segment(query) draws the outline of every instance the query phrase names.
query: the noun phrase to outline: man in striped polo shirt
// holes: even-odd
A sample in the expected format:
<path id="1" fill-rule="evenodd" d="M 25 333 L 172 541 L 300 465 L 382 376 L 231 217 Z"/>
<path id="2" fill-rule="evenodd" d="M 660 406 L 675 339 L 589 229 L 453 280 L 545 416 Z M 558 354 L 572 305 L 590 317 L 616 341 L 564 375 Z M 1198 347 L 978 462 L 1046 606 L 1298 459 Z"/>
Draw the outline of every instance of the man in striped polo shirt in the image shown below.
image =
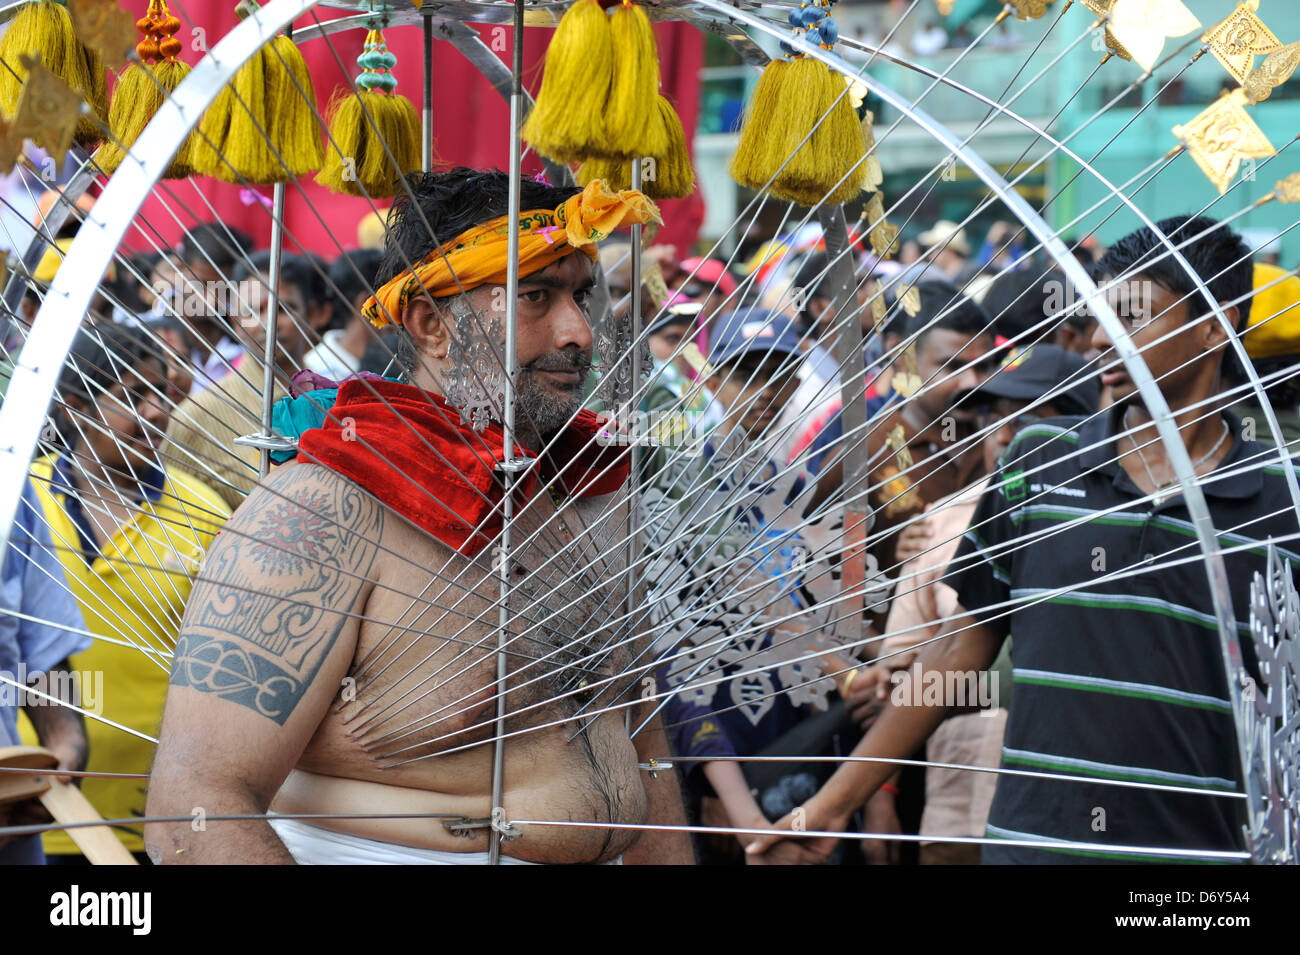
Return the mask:
<path id="1" fill-rule="evenodd" d="M 948 571 L 960 604 L 938 639 L 917 658 L 922 670 L 957 675 L 988 668 L 1006 635 L 1012 632 L 1015 693 L 1002 754 L 1005 773 L 999 777 L 982 860 L 992 863 L 1215 861 L 1243 848 L 1240 767 L 1220 644 L 1202 553 L 1176 479 L 1153 422 L 1104 332 L 1096 331 L 1102 383 L 1111 389 L 1114 404 L 1096 416 L 1049 419 L 1023 430 L 1005 453 Z M 1292 572 L 1300 563 L 1297 516 L 1276 449 L 1243 438 L 1241 420 L 1224 409 L 1219 377 L 1228 335 L 1188 275 L 1168 258 L 1155 234 L 1145 228 L 1118 241 L 1099 265 L 1111 288 L 1107 293 L 1169 404 L 1198 475 L 1224 554 L 1233 607 L 1248 666 L 1254 668 L 1247 625 L 1251 577 L 1265 567 L 1266 542 L 1273 541 Z M 1246 324 L 1251 286 L 1251 254 L 1236 234 L 1205 217 L 1160 222 L 1239 332 Z M 904 759 L 951 713 L 951 699 L 938 706 L 896 705 L 918 695 L 902 691 L 860 743 L 854 755 Z M 804 808 L 803 829 L 843 831 L 851 811 L 893 772 L 889 763 L 846 763 Z M 1176 856 L 1139 850 L 1181 850 Z"/>

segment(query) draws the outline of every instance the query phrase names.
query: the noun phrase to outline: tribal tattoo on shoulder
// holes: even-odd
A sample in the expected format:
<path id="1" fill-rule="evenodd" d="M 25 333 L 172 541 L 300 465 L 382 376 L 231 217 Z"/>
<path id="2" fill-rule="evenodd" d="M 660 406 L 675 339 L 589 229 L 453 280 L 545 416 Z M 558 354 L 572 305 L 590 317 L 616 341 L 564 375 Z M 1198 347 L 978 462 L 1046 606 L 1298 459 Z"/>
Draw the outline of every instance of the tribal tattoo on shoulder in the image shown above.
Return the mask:
<path id="1" fill-rule="evenodd" d="M 189 600 L 176 650 L 170 683 L 231 700 L 283 725 L 306 693 L 346 625 L 374 564 L 384 523 L 384 507 L 352 483 L 328 471 L 293 468 L 275 475 L 235 516 L 214 543 Z"/>

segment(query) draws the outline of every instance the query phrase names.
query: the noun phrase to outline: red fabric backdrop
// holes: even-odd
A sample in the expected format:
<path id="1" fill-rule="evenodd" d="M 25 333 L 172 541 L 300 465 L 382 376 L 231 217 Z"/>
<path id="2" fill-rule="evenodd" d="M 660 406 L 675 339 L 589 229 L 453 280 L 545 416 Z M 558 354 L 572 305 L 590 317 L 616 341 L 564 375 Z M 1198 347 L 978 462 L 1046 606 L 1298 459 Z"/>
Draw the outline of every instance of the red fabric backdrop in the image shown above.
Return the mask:
<path id="1" fill-rule="evenodd" d="M 508 104 L 452 45 L 438 40 L 433 47 L 435 159 L 447 164 L 507 168 L 509 151 Z M 258 249 L 270 244 L 269 186 L 257 188 L 265 204 L 237 186 L 201 178 L 202 197 L 187 181 L 163 183 L 145 204 L 143 216 L 129 232 L 126 246 L 135 252 L 152 248 L 151 242 L 175 243 L 188 225 L 218 218 L 253 235 Z M 289 186 L 286 198 L 286 250 L 306 249 L 332 259 L 341 249 L 356 248 L 356 223 L 371 208 L 364 199 L 334 195 L 307 178 Z M 678 109 L 690 143 L 698 112 L 698 73 L 703 57 L 703 36 L 686 24 L 657 24 L 663 91 Z M 335 34 L 327 41 L 314 39 L 302 46 L 321 110 L 344 80 L 343 64 L 352 75 L 365 33 L 359 29 Z M 398 87 L 419 109 L 422 96 L 422 32 L 418 26 L 389 28 L 384 34 L 390 50 L 398 56 Z M 695 240 L 705 211 L 699 192 L 687 199 L 663 202 L 665 225 L 657 241 L 677 245 L 683 256 Z M 236 24 L 231 0 L 188 0 L 173 9 L 190 26 L 201 27 L 210 47 Z M 526 86 L 535 93 L 540 83 L 544 54 L 553 30 L 529 28 L 525 36 Z M 496 53 L 508 64 L 512 59 L 510 29 L 485 26 L 479 28 L 486 44 L 506 47 Z M 539 171 L 541 166 L 530 154 L 524 162 L 525 175 Z M 143 0 L 128 0 L 122 5 L 133 12 L 145 9 Z M 189 51 L 182 56 L 193 65 L 202 53 Z M 316 22 L 310 14 L 294 26 L 301 28 Z M 333 18 L 336 10 L 318 10 L 321 20 Z"/>

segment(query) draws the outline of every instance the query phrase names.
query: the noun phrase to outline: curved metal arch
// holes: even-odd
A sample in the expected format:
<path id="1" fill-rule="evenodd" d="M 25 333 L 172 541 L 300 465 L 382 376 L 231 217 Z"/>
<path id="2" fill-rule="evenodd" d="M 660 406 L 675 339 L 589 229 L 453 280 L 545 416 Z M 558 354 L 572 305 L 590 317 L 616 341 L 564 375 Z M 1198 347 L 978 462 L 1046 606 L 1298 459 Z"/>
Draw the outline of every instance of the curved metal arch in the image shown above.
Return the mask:
<path id="1" fill-rule="evenodd" d="M 1252 806 L 1260 795 L 1247 763 L 1248 741 L 1238 714 L 1242 713 L 1241 689 L 1233 677 L 1244 668 L 1224 562 L 1205 498 L 1169 407 L 1123 325 L 1088 274 L 1055 233 L 1021 195 L 1010 188 L 1002 176 L 944 126 L 871 75 L 852 70 L 842 59 L 781 31 L 763 21 L 714 0 L 695 0 L 699 5 L 786 42 L 844 76 L 854 78 L 915 123 L 960 159 L 1020 220 L 1051 255 L 1079 291 L 1114 344 L 1155 423 L 1181 487 L 1202 551 L 1218 628 L 1228 690 L 1232 705 L 1242 779 Z M 1027 126 L 1089 170 L 1141 218 L 1212 303 L 1202 281 L 1163 232 L 1125 196 L 1086 163 L 1044 131 L 983 96 L 961 86 L 974 97 Z M 1290 463 L 1279 446 L 1279 457 L 1299 508 L 1300 495 Z M 1246 355 L 1217 301 L 1213 308 L 1244 360 Z M 1272 410 L 1252 370 L 1253 383 L 1272 426 Z"/>
<path id="2" fill-rule="evenodd" d="M 7 546 L 13 519 L 44 417 L 31 410 L 48 408 L 61 369 L 93 295 L 99 278 L 104 274 L 116 250 L 152 188 L 206 108 L 236 72 L 257 50 L 296 18 L 314 7 L 320 0 L 272 0 L 222 38 L 163 103 L 134 145 L 129 157 L 113 175 L 73 241 L 37 315 L 31 333 L 14 364 L 4 402 L 0 406 L 0 432 L 6 445 L 0 448 L 0 552 Z"/>
<path id="3" fill-rule="evenodd" d="M 0 407 L 0 434 L 8 436 L 8 446 L 0 449 L 0 502 L 0 548 L 6 545 L 13 515 L 41 425 L 41 416 L 30 414 L 30 407 L 47 408 L 63 362 L 88 306 L 95 284 L 83 281 L 86 275 L 102 276 L 125 232 L 157 178 L 217 93 L 258 48 L 299 16 L 317 5 L 320 0 L 273 0 L 226 35 L 163 105 L 138 140 L 131 159 L 113 176 L 68 253 L 39 312 L 33 331 L 15 364 L 6 399 Z M 671 16 L 682 4 L 666 4 L 658 19 L 740 23 L 787 42 L 845 76 L 853 76 L 955 154 L 1019 217 L 1083 293 L 1109 335 L 1152 414 L 1183 490 L 1205 557 L 1227 673 L 1242 665 L 1225 570 L 1204 497 L 1168 406 L 1125 330 L 1086 273 L 1047 224 L 1003 178 L 949 131 L 874 77 L 858 74 L 842 61 L 737 8 L 711 0 L 694 0 L 694 5 L 710 11 L 713 16 Z M 1157 233 L 1170 254 L 1205 292 L 1204 285 L 1182 255 L 1140 210 L 1091 166 L 1049 134 L 1017 114 L 954 81 L 909 64 L 1015 120 L 1085 168 Z M 471 4 L 471 11 L 483 16 L 455 16 L 447 19 L 495 22 L 496 16 L 509 16 L 509 5 Z M 1243 361 L 1270 425 L 1277 428 L 1272 409 L 1248 361 Z M 1300 491 L 1285 455 L 1278 449 L 1293 497 L 1300 503 Z M 1214 314 L 1232 332 L 1232 344 L 1244 360 L 1245 353 L 1221 308 L 1215 303 Z M 1240 711 L 1239 689 L 1229 675 L 1228 684 L 1235 711 Z M 757 62 L 751 42 L 742 52 L 748 62 Z M 1238 724 L 1239 752 L 1245 752 L 1243 728 Z M 1243 764 L 1243 779 L 1252 786 L 1250 774 Z M 710 25 L 710 32 L 728 34 Z"/>
<path id="4" fill-rule="evenodd" d="M 977 100 L 984 105 L 1017 122 L 1078 164 L 1137 216 L 1140 221 L 1156 235 L 1171 257 L 1186 273 L 1199 292 L 1211 304 L 1213 313 L 1227 333 L 1229 344 L 1250 381 L 1273 434 L 1281 433 L 1272 405 L 1235 329 L 1200 277 L 1177 247 L 1136 204 L 1093 165 L 1032 121 L 962 84 L 925 67 L 910 63 L 879 48 L 856 40 L 846 39 L 841 44 L 862 52 L 866 52 L 934 79 Z M 1287 455 L 1279 445 L 1278 456 L 1295 507 L 1300 511 L 1300 486 Z M 851 73 L 842 65 L 835 68 L 845 76 L 854 76 L 875 93 L 877 81 L 865 74 Z M 767 24 L 759 28 L 772 35 L 774 28 Z M 716 6 L 709 0 L 694 0 L 706 6 Z M 917 110 L 918 115 L 925 115 L 923 110 Z"/>
<path id="5" fill-rule="evenodd" d="M 9 440 L 0 449 L 0 551 L 6 545 L 30 459 L 39 437 L 42 418 L 22 409 L 48 408 L 61 367 L 87 310 L 96 283 L 84 282 L 85 275 L 102 276 L 151 188 L 216 95 L 257 50 L 296 19 L 319 4 L 321 0 L 273 0 L 240 23 L 217 43 L 162 105 L 134 145 L 129 158 L 110 179 L 68 251 L 39 311 L 30 335 L 14 365 L 4 401 L 0 405 L 0 433 Z M 489 51 L 472 29 L 449 27 L 450 39 L 464 44 L 462 51 Z M 420 22 L 421 12 L 410 7 L 399 11 L 403 21 Z M 496 56 L 467 56 L 481 71 L 488 58 L 506 69 Z M 501 78 L 494 67 L 487 79 L 500 90 Z M 1 20 L 22 5 L 16 2 L 0 10 Z M 472 4 L 472 9 L 499 9 L 495 4 Z M 348 28 L 374 14 L 349 19 Z M 508 15 L 514 5 L 500 5 L 499 12 Z M 447 25 L 467 17 L 442 17 Z"/>

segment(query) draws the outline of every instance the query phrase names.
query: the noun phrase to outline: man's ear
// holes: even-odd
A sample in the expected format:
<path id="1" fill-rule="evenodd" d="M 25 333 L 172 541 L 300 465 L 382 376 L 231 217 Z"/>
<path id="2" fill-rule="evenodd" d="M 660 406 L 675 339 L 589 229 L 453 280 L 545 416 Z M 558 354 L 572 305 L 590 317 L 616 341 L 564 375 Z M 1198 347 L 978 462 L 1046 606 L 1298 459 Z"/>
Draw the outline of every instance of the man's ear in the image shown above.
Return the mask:
<path id="1" fill-rule="evenodd" d="M 1220 302 L 1221 307 L 1229 325 L 1233 331 L 1229 332 L 1219 318 L 1211 313 L 1203 324 L 1202 335 L 1203 348 L 1206 353 L 1217 351 L 1227 345 L 1230 335 L 1235 336 L 1240 316 L 1239 306 Z"/>
<path id="2" fill-rule="evenodd" d="M 435 306 L 428 297 L 423 295 L 414 298 L 408 303 L 402 314 L 402 324 L 411 337 L 417 354 L 429 356 L 433 358 L 445 358 L 450 344 L 449 314 L 445 309 Z"/>

